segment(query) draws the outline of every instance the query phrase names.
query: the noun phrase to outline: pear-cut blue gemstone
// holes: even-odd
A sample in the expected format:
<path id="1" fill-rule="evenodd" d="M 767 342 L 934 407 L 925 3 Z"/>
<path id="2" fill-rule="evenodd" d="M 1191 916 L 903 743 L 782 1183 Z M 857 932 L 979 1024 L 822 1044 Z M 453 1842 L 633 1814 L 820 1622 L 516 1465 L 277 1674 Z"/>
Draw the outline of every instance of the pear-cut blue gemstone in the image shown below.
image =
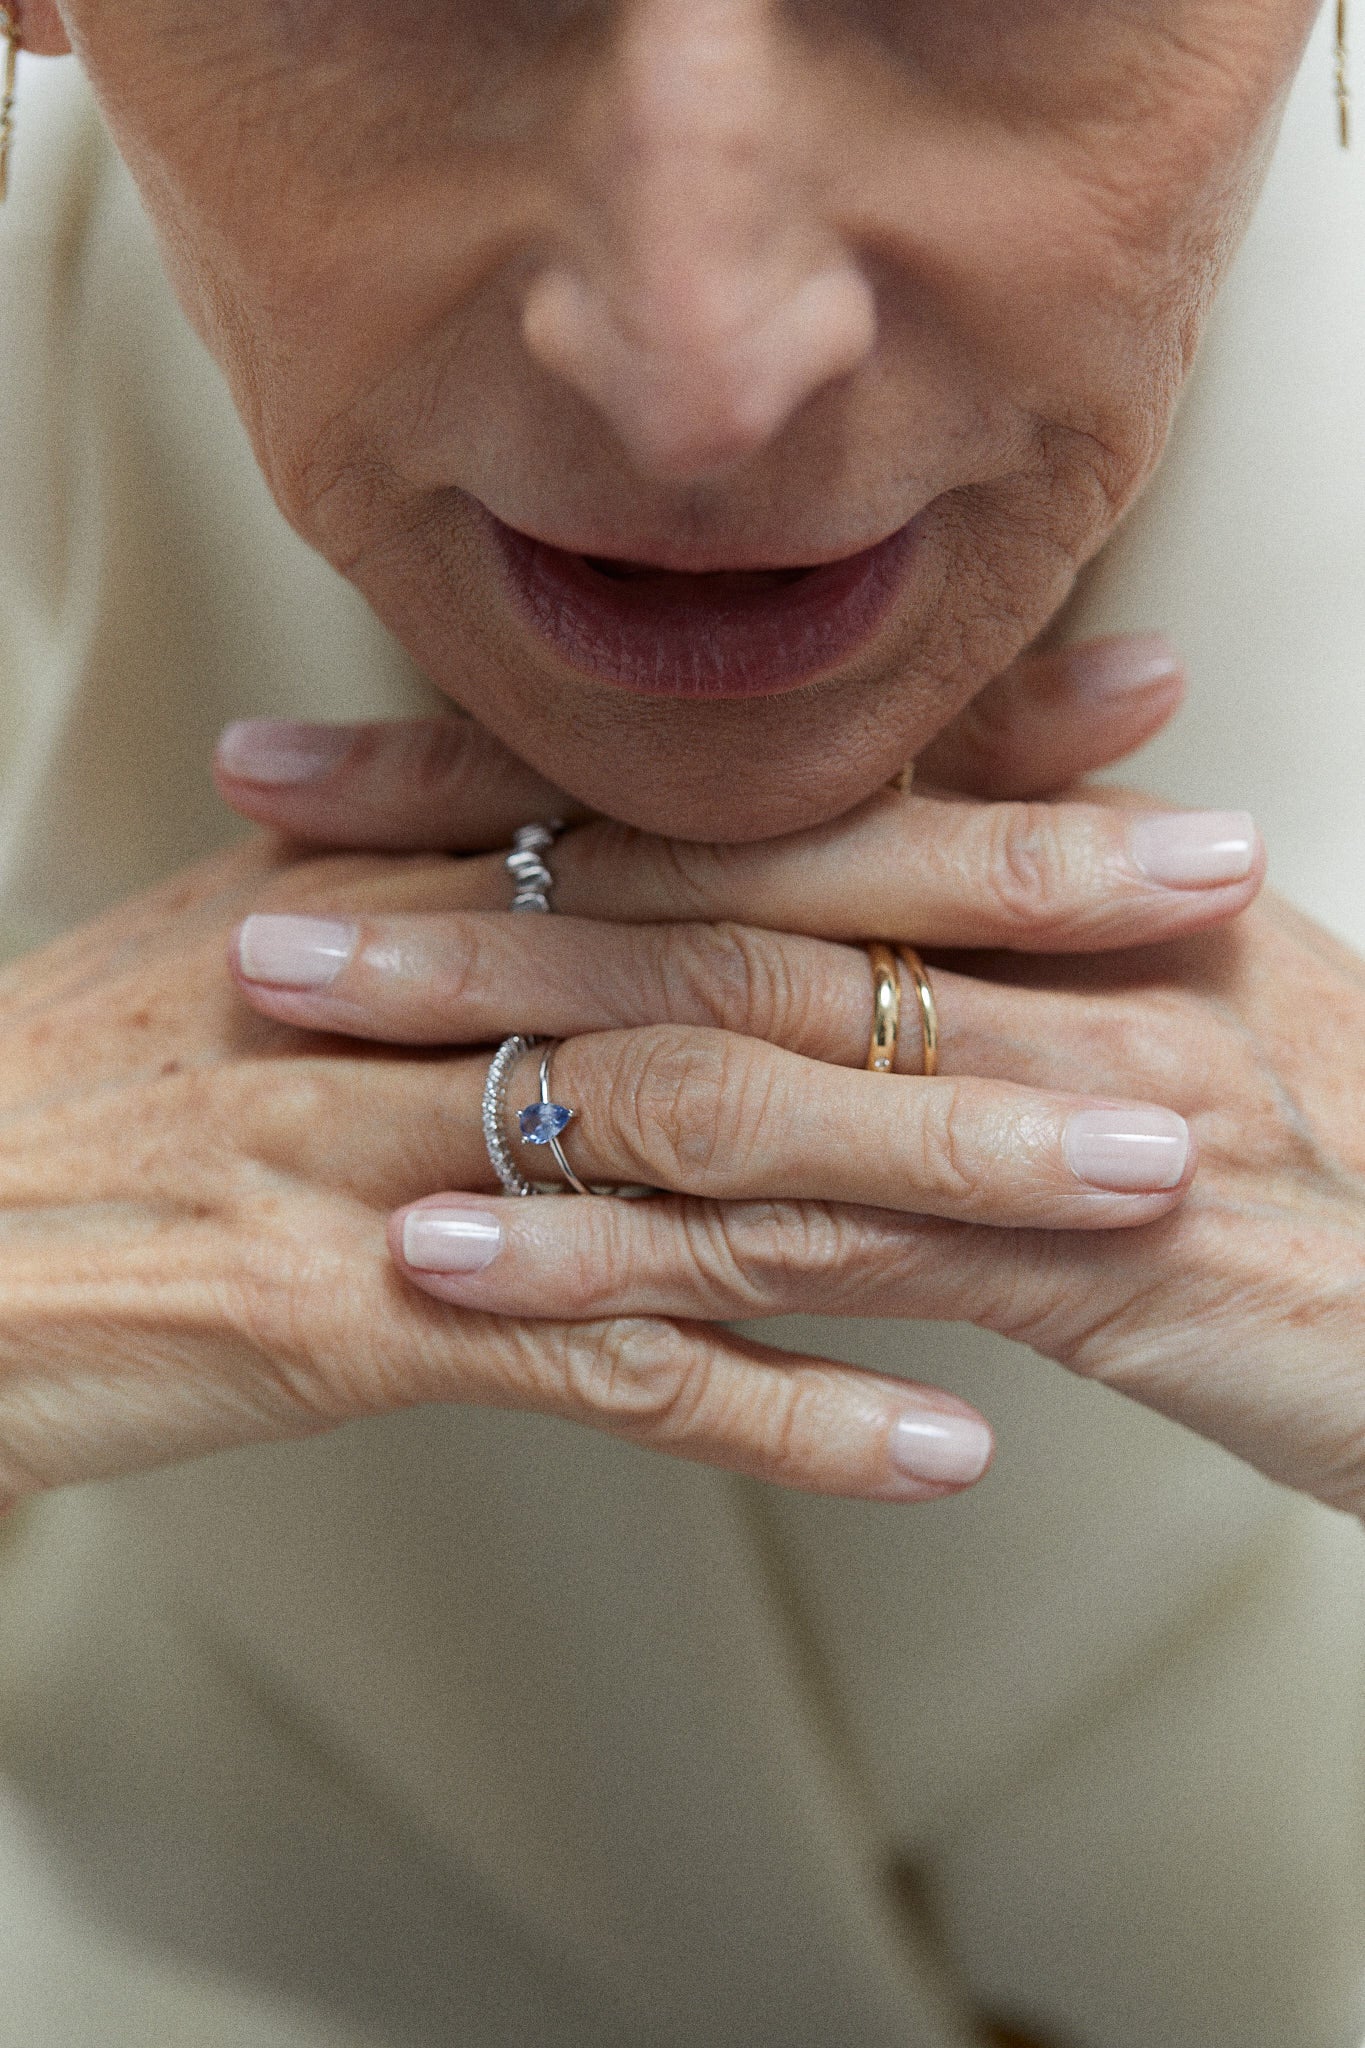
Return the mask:
<path id="1" fill-rule="evenodd" d="M 537 1102 L 519 1111 L 518 1123 L 522 1138 L 531 1145 L 547 1145 L 562 1135 L 572 1119 L 574 1111 L 560 1104 Z"/>

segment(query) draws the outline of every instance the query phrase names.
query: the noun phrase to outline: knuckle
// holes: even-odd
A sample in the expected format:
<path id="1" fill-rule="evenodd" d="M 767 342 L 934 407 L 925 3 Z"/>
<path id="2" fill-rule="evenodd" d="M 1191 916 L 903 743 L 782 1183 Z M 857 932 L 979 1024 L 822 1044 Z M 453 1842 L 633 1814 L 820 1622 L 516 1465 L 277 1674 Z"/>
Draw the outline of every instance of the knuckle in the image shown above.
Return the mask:
<path id="1" fill-rule="evenodd" d="M 732 858 L 730 850 L 722 845 L 682 840 L 657 841 L 662 880 L 674 912 L 703 917 L 723 898 Z"/>
<path id="2" fill-rule="evenodd" d="M 661 964 L 664 976 L 685 991 L 691 1010 L 716 1025 L 756 1037 L 786 1041 L 799 1021 L 804 995 L 780 935 L 728 921 L 684 926 L 673 934 Z"/>
<path id="3" fill-rule="evenodd" d="M 633 1205 L 608 1200 L 579 1205 L 578 1229 L 573 1234 L 572 1249 L 557 1253 L 555 1269 L 556 1313 L 570 1319 L 592 1320 L 638 1285 L 642 1252 L 632 1227 L 636 1220 L 628 1213 Z"/>
<path id="4" fill-rule="evenodd" d="M 610 890 L 623 871 L 638 871 L 645 836 L 636 829 L 611 820 L 601 819 L 574 828 L 559 841 L 555 850 L 556 873 L 560 886 L 570 879 L 591 898 Z"/>
<path id="5" fill-rule="evenodd" d="M 633 1166 L 666 1183 L 704 1191 L 729 1157 L 746 1152 L 763 1114 L 763 1088 L 758 1084 L 751 1045 L 726 1033 L 657 1027 L 636 1034 L 632 1049 L 618 1068 L 608 1107 L 609 1125 Z"/>
<path id="6" fill-rule="evenodd" d="M 662 1319 L 617 1317 L 597 1324 L 572 1326 L 567 1334 L 563 1360 L 563 1392 L 571 1409 L 589 1419 L 651 1435 L 685 1435 L 689 1421 L 705 1400 L 710 1365 L 705 1349 L 690 1341 L 676 1326 Z"/>
<path id="7" fill-rule="evenodd" d="M 861 1265 L 859 1233 L 850 1218 L 825 1205 L 799 1201 L 698 1205 L 685 1219 L 687 1254 L 695 1272 L 709 1288 L 724 1296 L 729 1312 L 757 1312 L 790 1299 L 793 1287 L 804 1291 L 813 1281 L 822 1299 L 826 1288 Z"/>
<path id="8" fill-rule="evenodd" d="M 489 990 L 504 987 L 507 982 L 507 938 L 501 926 L 491 920 L 454 913 L 443 920 L 431 967 L 423 973 L 426 998 L 433 1008 L 453 1017 L 466 1005 L 486 997 Z M 373 965 L 373 954 L 367 956 Z"/>
<path id="9" fill-rule="evenodd" d="M 935 1084 L 924 1092 L 922 1113 L 918 1128 L 918 1154 L 916 1168 L 920 1191 L 950 1205 L 956 1211 L 971 1212 L 983 1194 L 980 1153 L 972 1101 L 964 1086 L 949 1080 Z"/>
<path id="10" fill-rule="evenodd" d="M 1013 803 L 991 807 L 987 812 L 987 883 L 991 905 L 1001 919 L 1006 934 L 1044 936 L 1055 928 L 1067 904 L 1069 875 L 1066 849 L 1055 808 L 1043 803 Z"/>

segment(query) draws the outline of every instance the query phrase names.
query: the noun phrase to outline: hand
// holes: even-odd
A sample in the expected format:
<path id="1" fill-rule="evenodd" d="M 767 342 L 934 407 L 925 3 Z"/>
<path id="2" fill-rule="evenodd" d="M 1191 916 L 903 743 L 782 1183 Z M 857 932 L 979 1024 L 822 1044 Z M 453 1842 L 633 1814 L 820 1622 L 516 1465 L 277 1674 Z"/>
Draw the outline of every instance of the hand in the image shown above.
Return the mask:
<path id="1" fill-rule="evenodd" d="M 806 1061 L 862 1061 L 868 973 L 861 953 L 757 928 L 622 928 L 481 916 L 356 923 L 333 947 L 347 961 L 327 990 L 253 986 L 250 999 L 280 1018 L 419 1042 L 496 1036 L 513 1023 L 533 1032 L 608 1034 L 568 1044 L 556 1059 L 556 1093 L 579 1106 L 575 1162 L 585 1177 L 651 1179 L 692 1198 L 637 1206 L 606 1201 L 493 1205 L 441 1196 L 394 1219 L 393 1250 L 416 1284 L 451 1301 L 516 1315 L 735 1317 L 795 1310 L 973 1318 L 1105 1378 L 1325 1498 L 1356 1505 L 1363 1486 L 1352 1446 L 1361 1422 L 1359 1129 L 1305 1177 L 1302 1132 L 1275 1089 L 1294 1088 L 1311 1129 L 1317 1059 L 1328 1111 L 1359 1097 L 1360 966 L 1290 914 L 1275 909 L 1197 947 L 1182 939 L 1103 962 L 977 960 L 975 977 L 935 972 L 948 1050 L 942 1085 L 822 1071 Z M 880 802 L 829 832 L 754 851 L 669 849 L 597 824 L 557 849 L 561 903 L 618 919 L 719 917 L 1036 950 L 1064 945 L 1131 945 L 1228 917 L 1251 901 L 1257 881 L 1162 889 L 1126 868 L 1131 819 L 1093 806 L 987 810 L 922 798 Z M 1193 1161 L 1171 1182 L 1177 1133 L 1148 1120 L 1149 1152 L 1166 1152 L 1166 1186 L 1123 1192 L 1079 1185 L 1063 1089 L 1172 1102 L 1203 1132 L 1209 1160 L 1194 1200 L 1174 1215 Z M 1299 1063 L 1276 1010 L 1278 957 L 1346 1028 Z M 468 862 L 452 875 L 454 898 L 469 904 L 505 888 L 496 863 Z M 801 1444 L 771 1476 L 818 1485 L 819 1445 Z M 1061 1236 L 1058 1227 L 1130 1223 L 1166 1217 L 1134 1235 Z M 375 792 L 385 785 L 384 738 L 376 735 L 360 771 Z M 480 1147 L 470 1141 L 455 1186 L 488 1185 Z M 688 1412 L 711 1405 L 705 1374 L 687 1383 Z M 376 795 L 366 830 L 401 829 Z M 610 1033 L 664 1015 L 689 1028 Z M 1276 1282 L 1249 1296 L 1248 1280 L 1268 1258 Z M 246 950 L 289 936 L 257 926 Z M 1051 1103 L 1024 1100 L 1018 1084 L 1053 1091 Z M 1249 1176 L 1262 1199 L 1253 1219 L 1245 1201 Z M 473 1130 L 475 1067 L 463 1128 Z M 1220 1365 L 1235 1334 L 1237 1371 Z"/>
<path id="2" fill-rule="evenodd" d="M 371 912 L 446 902 L 456 869 L 447 861 L 336 860 L 289 867 L 257 845 L 205 866 L 10 969 L 0 978 L 0 1169 L 5 1225 L 0 1272 L 0 1507 L 22 1494 L 241 1443 L 297 1435 L 419 1401 L 468 1400 L 541 1407 L 770 1475 L 800 1469 L 805 1483 L 899 1498 L 930 1498 L 946 1486 L 901 1475 L 886 1448 L 902 1422 L 926 1432 L 973 1420 L 962 1403 L 892 1381 L 765 1353 L 730 1338 L 638 1318 L 570 1327 L 452 1314 L 396 1278 L 384 1242 L 386 1212 L 445 1180 L 466 1134 L 451 1062 L 302 1037 L 244 1012 L 222 966 L 228 935 L 248 907 L 304 912 L 345 899 Z M 670 1389 L 705 1377 L 715 1405 L 671 1403 Z M 526 771 L 504 764 L 503 797 L 521 802 Z M 478 783 L 486 804 L 499 784 L 489 759 Z M 802 1444 L 813 1431 L 818 1455 L 802 1460 Z M 801 1419 L 783 1441 L 782 1413 Z"/>
<path id="3" fill-rule="evenodd" d="M 229 934 L 251 904 L 302 912 L 344 898 L 381 917 L 391 903 L 444 902 L 452 864 L 344 858 L 285 868 L 259 843 L 204 866 L 13 967 L 0 978 L 0 1509 L 23 1495 L 236 1445 L 315 1433 L 363 1416 L 425 1402 L 466 1401 L 544 1409 L 770 1475 L 799 1453 L 774 1437 L 784 1410 L 793 1416 L 792 1447 L 819 1431 L 810 1482 L 897 1498 L 932 1498 L 944 1485 L 904 1478 L 887 1462 L 887 1440 L 902 1422 L 928 1431 L 972 1418 L 953 1398 L 781 1354 L 648 1318 L 570 1325 L 453 1314 L 397 1277 L 385 1247 L 387 1212 L 446 1178 L 466 1139 L 467 1064 L 312 1039 L 252 1016 L 239 1001 L 224 966 Z M 705 1376 L 714 1406 L 688 1410 L 669 1396 Z"/>

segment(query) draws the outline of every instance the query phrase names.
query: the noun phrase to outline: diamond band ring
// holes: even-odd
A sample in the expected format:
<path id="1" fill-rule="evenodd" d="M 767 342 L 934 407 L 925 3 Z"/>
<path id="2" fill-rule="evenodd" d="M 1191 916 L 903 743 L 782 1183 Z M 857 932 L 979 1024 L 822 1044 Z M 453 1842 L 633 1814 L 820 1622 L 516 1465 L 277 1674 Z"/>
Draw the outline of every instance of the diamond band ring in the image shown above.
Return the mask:
<path id="1" fill-rule="evenodd" d="M 562 1139 L 577 1111 L 553 1099 L 551 1087 L 552 1061 L 561 1041 L 552 1041 L 542 1046 L 533 1038 L 519 1034 L 504 1040 L 492 1058 L 484 1086 L 482 1105 L 482 1129 L 489 1160 L 505 1194 L 517 1197 L 564 1192 L 565 1187 L 580 1195 L 609 1196 L 619 1199 L 641 1199 L 658 1193 L 654 1187 L 632 1184 L 595 1186 L 585 1183 L 575 1172 L 563 1150 Z M 509 1143 L 509 1130 L 515 1130 L 524 1144 L 547 1147 L 563 1179 L 561 1183 L 534 1183 L 519 1168 Z M 540 1048 L 538 1099 L 508 1118 L 508 1084 L 519 1061 Z"/>
<path id="2" fill-rule="evenodd" d="M 534 1039 L 514 1034 L 500 1045 L 489 1066 L 482 1097 L 482 1130 L 489 1159 L 505 1194 L 524 1198 L 536 1192 L 534 1185 L 522 1174 L 511 1154 L 504 1130 L 508 1082 L 513 1068 L 522 1057 L 533 1049 Z"/>

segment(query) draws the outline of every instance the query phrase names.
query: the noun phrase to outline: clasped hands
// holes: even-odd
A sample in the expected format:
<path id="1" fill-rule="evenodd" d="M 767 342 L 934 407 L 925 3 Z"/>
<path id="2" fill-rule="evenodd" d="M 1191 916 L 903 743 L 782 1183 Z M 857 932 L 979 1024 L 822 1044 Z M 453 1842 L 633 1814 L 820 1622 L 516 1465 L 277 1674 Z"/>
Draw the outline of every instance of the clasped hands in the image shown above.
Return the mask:
<path id="1" fill-rule="evenodd" d="M 923 757 L 915 788 L 787 841 L 717 849 L 662 842 L 599 820 L 576 824 L 555 847 L 557 917 L 512 917 L 499 845 L 564 802 L 465 720 L 333 732 L 256 726 L 229 736 L 218 771 L 229 802 L 294 843 L 231 854 L 11 970 L 0 992 L 6 1236 L 0 1271 L 0 1490 L 12 1494 L 427 1401 L 471 1401 L 557 1412 L 663 1449 L 800 1487 L 873 1499 L 927 1499 L 972 1483 L 991 1451 L 985 1422 L 955 1396 L 748 1342 L 723 1324 L 791 1311 L 977 1321 L 1130 1394 L 1326 1501 L 1365 1508 L 1365 966 L 1261 889 L 1264 858 L 1249 820 L 1162 812 L 1104 790 L 1047 802 L 1036 796 L 1126 752 L 1172 711 L 1180 686 L 1170 671 L 1112 700 L 1078 689 L 1069 654 L 1024 663 Z M 514 1030 L 557 1039 L 555 1094 L 575 1107 L 573 1163 L 585 1179 L 653 1183 L 659 1199 L 495 1200 L 478 1117 L 489 1046 Z M 939 1079 L 865 1073 L 871 990 L 863 941 L 876 937 L 929 948 L 944 1037 Z M 298 841 L 353 851 L 299 859 Z"/>

